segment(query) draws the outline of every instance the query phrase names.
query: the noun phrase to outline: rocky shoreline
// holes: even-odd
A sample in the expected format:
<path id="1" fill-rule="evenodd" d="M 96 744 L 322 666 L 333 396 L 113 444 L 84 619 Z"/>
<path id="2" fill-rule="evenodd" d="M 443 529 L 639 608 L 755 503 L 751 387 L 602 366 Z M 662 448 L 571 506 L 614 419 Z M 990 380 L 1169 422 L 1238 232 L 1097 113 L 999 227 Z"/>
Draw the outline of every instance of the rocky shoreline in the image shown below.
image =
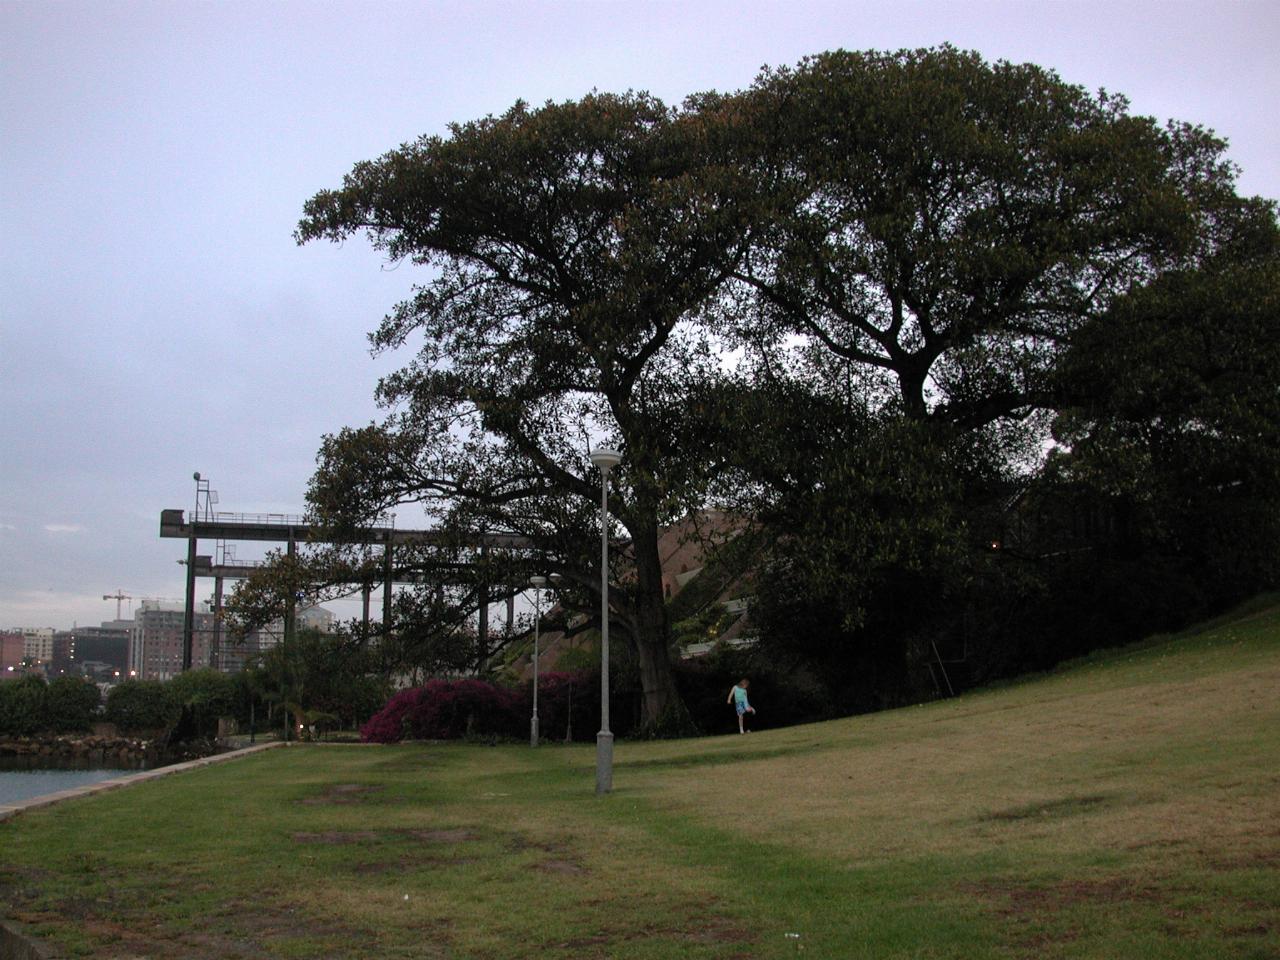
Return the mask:
<path id="1" fill-rule="evenodd" d="M 33 767 L 52 766 L 118 767 L 122 769 L 137 769 L 204 757 L 220 752 L 215 741 L 200 740 L 171 744 L 163 737 L 143 738 L 139 737 L 103 736 L 36 735 L 28 737 L 0 737 L 0 760 Z"/>

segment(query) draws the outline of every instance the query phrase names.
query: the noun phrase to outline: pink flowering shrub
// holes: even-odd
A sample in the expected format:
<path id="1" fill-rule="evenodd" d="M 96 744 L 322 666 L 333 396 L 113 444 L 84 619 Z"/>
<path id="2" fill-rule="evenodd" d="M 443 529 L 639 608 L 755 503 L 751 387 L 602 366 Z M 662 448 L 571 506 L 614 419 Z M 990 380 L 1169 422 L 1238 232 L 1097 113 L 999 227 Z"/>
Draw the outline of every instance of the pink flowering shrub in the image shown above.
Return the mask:
<path id="1" fill-rule="evenodd" d="M 406 720 L 411 710 L 417 707 L 425 694 L 425 688 L 411 688 L 396 693 L 379 712 L 372 716 L 360 729 L 361 739 L 366 742 L 389 743 L 399 742 L 406 736 Z"/>
<path id="2" fill-rule="evenodd" d="M 406 739 L 460 739 L 466 737 L 519 737 L 527 730 L 527 720 L 521 716 L 522 698 L 513 691 L 480 680 L 470 679 L 451 681 L 435 679 L 421 687 L 399 692 L 361 728 L 361 738 L 367 742 L 391 743 Z"/>
<path id="3" fill-rule="evenodd" d="M 532 684 L 527 681 L 514 689 L 474 679 L 450 681 L 435 679 L 420 687 L 399 691 L 360 728 L 364 742 L 393 743 L 406 739 L 460 739 L 470 737 L 494 737 L 522 739 L 528 736 L 532 704 Z M 544 739 L 563 739 L 571 723 L 574 740 L 593 740 L 600 721 L 599 674 L 591 670 L 568 673 L 543 673 L 539 679 L 540 730 Z"/>

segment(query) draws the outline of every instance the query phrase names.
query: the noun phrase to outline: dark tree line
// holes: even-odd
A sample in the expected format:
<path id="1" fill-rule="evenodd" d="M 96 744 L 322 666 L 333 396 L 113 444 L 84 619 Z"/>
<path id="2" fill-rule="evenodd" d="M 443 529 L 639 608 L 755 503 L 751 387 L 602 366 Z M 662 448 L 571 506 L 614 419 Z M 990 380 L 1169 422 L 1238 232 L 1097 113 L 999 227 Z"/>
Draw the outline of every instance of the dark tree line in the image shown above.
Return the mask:
<path id="1" fill-rule="evenodd" d="M 662 591 L 658 538 L 664 526 L 712 505 L 732 510 L 748 523 L 761 655 L 803 669 L 835 691 L 834 710 L 893 703 L 918 692 L 927 662 L 960 643 L 975 679 L 1044 662 L 1117 637 L 1062 636 L 1059 606 L 1085 606 L 1099 589 L 1122 609 L 1126 572 L 1197 582 L 1199 598 L 1166 609 L 1173 620 L 1274 582 L 1277 538 L 1277 223 L 1272 202 L 1238 196 L 1223 140 L 1203 128 L 1130 115 L 1125 99 L 1072 86 L 1050 71 L 944 47 L 890 54 L 831 52 L 768 71 L 742 92 L 697 94 L 674 108 L 643 94 L 600 94 L 457 125 L 355 166 L 339 188 L 314 195 L 296 232 L 299 242 L 364 234 L 391 259 L 422 266 L 424 283 L 370 334 L 374 351 L 406 351 L 407 363 L 378 386 L 386 419 L 325 438 L 308 496 L 314 518 L 338 537 L 390 508 L 415 503 L 456 538 L 454 552 L 417 557 L 427 579 L 488 529 L 525 535 L 533 549 L 503 561 L 505 582 L 521 584 L 530 573 L 559 574 L 564 605 L 598 619 L 598 478 L 586 455 L 601 444 L 623 452 L 609 503 L 618 541 L 611 618 L 635 656 L 647 725 L 679 727 L 686 715 L 673 674 L 670 613 Z M 425 638 L 419 655 L 458 631 L 447 615 L 475 604 L 478 595 L 427 586 L 406 593 L 395 629 Z M 1099 518 L 1096 530 L 1055 551 L 1054 540 L 1084 514 Z"/>

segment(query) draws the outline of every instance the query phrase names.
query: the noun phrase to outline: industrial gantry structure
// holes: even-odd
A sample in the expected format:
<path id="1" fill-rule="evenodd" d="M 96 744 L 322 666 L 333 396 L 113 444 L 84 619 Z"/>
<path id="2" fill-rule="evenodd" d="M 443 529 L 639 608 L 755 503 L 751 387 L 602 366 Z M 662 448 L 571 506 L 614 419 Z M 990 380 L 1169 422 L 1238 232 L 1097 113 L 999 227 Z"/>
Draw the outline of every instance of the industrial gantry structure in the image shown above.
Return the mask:
<path id="1" fill-rule="evenodd" d="M 215 578 L 214 611 L 220 635 L 224 582 L 248 578 L 257 566 L 230 562 L 215 563 L 212 555 L 199 555 L 199 541 L 247 541 L 285 543 L 288 557 L 296 556 L 297 544 L 329 541 L 313 539 L 314 528 L 303 517 L 278 514 L 256 514 L 214 513 L 211 509 L 217 498 L 197 472 L 197 506 L 188 517 L 183 509 L 162 509 L 160 521 L 160 537 L 187 540 L 186 577 L 183 642 L 183 671 L 191 669 L 195 615 L 196 577 Z M 444 543 L 445 538 L 439 531 L 402 529 L 390 523 L 360 528 L 342 542 L 382 546 L 382 613 L 384 625 L 391 623 L 391 604 L 395 580 L 394 558 L 396 547 Z M 489 548 L 523 549 L 531 546 L 529 539 L 515 534 L 489 533 L 478 536 L 472 543 L 483 552 Z M 488 606 L 483 589 L 479 606 L 479 631 L 483 642 L 488 634 Z M 364 620 L 367 633 L 372 583 L 362 583 Z M 286 611 L 285 635 L 293 629 L 294 606 L 290 604 Z"/>

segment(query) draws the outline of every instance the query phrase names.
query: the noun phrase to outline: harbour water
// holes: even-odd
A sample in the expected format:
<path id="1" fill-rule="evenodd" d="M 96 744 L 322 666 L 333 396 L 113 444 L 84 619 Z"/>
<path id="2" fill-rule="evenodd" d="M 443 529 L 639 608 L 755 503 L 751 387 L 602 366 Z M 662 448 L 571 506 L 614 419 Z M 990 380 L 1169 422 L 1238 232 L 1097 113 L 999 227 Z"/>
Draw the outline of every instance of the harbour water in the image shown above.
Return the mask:
<path id="1" fill-rule="evenodd" d="M 0 807 L 72 788 L 126 776 L 137 770 L 114 768 L 101 768 L 37 769 L 16 767 L 12 762 L 0 763 Z"/>

